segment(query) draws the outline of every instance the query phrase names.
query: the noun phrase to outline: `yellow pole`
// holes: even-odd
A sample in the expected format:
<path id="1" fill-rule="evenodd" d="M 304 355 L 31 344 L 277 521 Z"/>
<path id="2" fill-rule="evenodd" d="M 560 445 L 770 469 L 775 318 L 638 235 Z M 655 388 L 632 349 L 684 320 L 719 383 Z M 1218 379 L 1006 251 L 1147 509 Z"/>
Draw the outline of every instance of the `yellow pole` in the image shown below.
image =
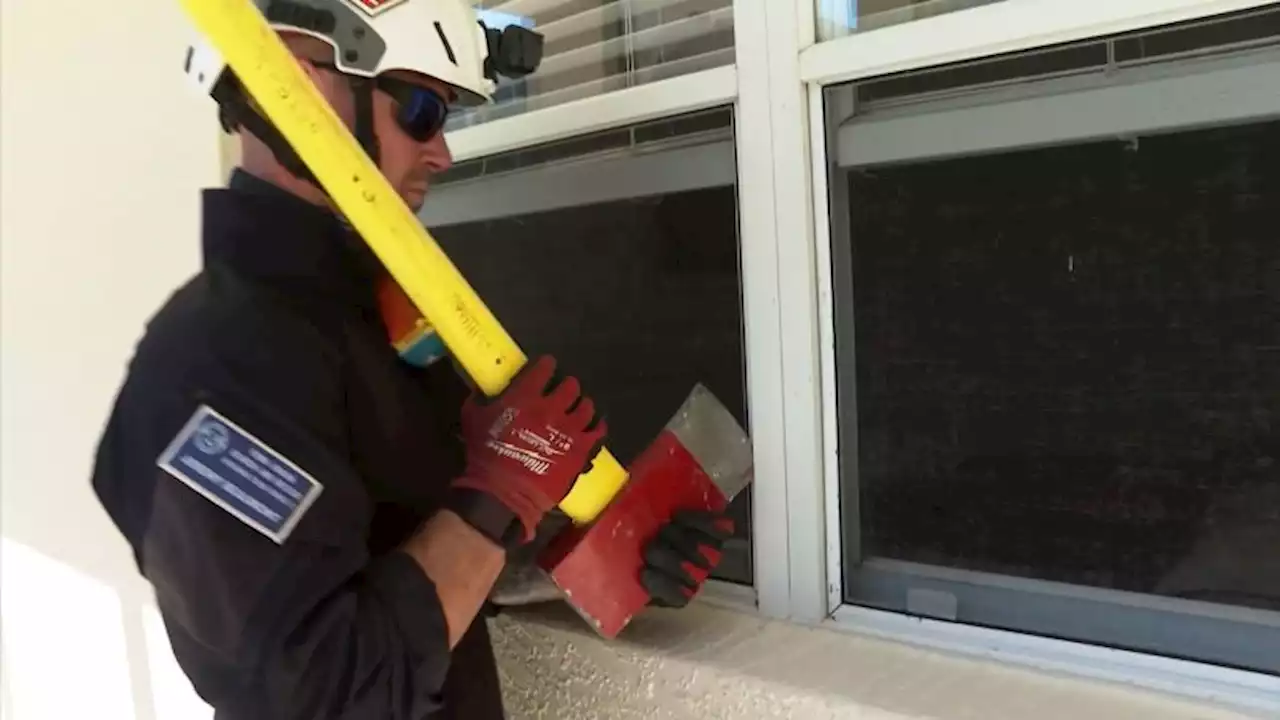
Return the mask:
<path id="1" fill-rule="evenodd" d="M 251 0 L 182 0 L 183 6 L 205 37 L 214 45 L 245 88 L 304 161 L 339 208 L 438 333 L 454 357 L 484 394 L 493 396 L 501 392 L 527 361 L 526 357 L 364 151 L 309 78 Z M 627 481 L 627 472 L 606 449 L 597 456 L 591 471 L 581 476 L 559 507 L 577 523 L 591 522 L 608 504 Z"/>

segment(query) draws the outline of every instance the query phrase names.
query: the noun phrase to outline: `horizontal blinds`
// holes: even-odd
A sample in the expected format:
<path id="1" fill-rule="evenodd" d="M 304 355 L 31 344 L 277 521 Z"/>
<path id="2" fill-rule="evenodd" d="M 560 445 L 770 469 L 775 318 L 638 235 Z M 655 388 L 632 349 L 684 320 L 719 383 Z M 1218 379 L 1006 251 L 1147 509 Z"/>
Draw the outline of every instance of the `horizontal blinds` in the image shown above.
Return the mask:
<path id="1" fill-rule="evenodd" d="M 514 81 L 502 78 L 493 105 L 453 114 L 449 128 L 456 129 L 473 124 L 733 63 L 734 44 L 731 0 L 481 0 L 476 4 L 482 18 L 490 27 L 513 23 L 534 29 L 546 37 L 542 66 L 532 76 Z"/>
<path id="2" fill-rule="evenodd" d="M 814 0 L 816 7 L 817 32 L 821 41 L 833 39 L 860 32 L 864 32 L 1004 1 L 1000 0 Z"/>
<path id="3" fill-rule="evenodd" d="M 733 186 L 736 179 L 733 141 L 729 138 L 656 152 L 619 154 L 556 165 L 536 167 L 492 177 L 434 187 L 419 216 L 427 227 L 438 228 L 621 200 L 641 198 L 715 187 Z"/>
<path id="4" fill-rule="evenodd" d="M 731 109 L 722 108 L 616 129 L 541 146 L 465 162 L 436 178 L 431 194 L 419 217 L 433 228 L 614 201 L 734 185 L 736 178 Z"/>

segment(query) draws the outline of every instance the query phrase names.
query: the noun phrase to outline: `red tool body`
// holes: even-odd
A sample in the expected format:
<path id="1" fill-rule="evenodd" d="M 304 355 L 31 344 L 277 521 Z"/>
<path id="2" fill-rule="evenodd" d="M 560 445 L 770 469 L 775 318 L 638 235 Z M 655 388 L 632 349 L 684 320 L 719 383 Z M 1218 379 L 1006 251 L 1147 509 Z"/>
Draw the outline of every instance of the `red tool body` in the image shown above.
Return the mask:
<path id="1" fill-rule="evenodd" d="M 671 431 L 665 430 L 628 468 L 632 479 L 598 519 L 588 527 L 570 527 L 555 539 L 539 558 L 539 564 L 564 592 L 567 600 L 604 636 L 614 638 L 651 599 L 640 582 L 645 546 L 668 521 L 677 509 L 725 510 L 728 500 L 694 457 Z M 699 583 L 707 576 L 703 569 L 688 566 Z"/>
<path id="2" fill-rule="evenodd" d="M 752 479 L 752 460 L 749 439 L 727 410 L 703 387 L 698 385 L 658 437 L 629 465 L 629 481 L 601 515 L 589 526 L 567 528 L 539 555 L 538 563 L 564 595 L 567 600 L 603 637 L 615 638 L 637 613 L 646 607 L 650 599 L 641 582 L 644 549 L 678 509 L 722 511 Z M 706 571 L 688 564 L 686 568 L 700 584 L 706 577 Z"/>

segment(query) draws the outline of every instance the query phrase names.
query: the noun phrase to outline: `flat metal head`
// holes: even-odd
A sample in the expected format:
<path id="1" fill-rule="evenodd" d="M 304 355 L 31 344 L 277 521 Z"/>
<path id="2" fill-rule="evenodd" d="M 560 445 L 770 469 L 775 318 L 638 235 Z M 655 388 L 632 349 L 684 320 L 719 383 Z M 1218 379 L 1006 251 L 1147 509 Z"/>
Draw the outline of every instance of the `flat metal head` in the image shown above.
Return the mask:
<path id="1" fill-rule="evenodd" d="M 723 494 L 730 501 L 753 481 L 754 467 L 751 440 L 729 410 L 703 384 L 696 384 L 679 409 L 666 425 L 666 429 L 676 436 L 685 449 L 690 453 Z"/>

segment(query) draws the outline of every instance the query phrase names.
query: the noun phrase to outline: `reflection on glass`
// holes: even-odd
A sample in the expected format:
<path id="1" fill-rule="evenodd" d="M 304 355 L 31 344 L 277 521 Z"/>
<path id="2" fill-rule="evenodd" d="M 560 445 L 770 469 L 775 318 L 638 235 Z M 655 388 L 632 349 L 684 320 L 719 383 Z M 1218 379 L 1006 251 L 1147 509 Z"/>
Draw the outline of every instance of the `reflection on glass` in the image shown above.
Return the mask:
<path id="1" fill-rule="evenodd" d="M 817 6 L 818 40 L 829 40 L 859 32 L 863 32 L 1002 1 L 1000 0 L 816 0 Z"/>
<path id="2" fill-rule="evenodd" d="M 672 77 L 732 64 L 734 51 L 732 0 L 484 0 L 479 5 L 483 18 L 496 26 L 515 21 L 544 35 L 544 60 L 537 72 L 521 80 L 501 79 L 492 106 L 457 113 L 449 120 L 451 129 L 595 96 Z"/>

